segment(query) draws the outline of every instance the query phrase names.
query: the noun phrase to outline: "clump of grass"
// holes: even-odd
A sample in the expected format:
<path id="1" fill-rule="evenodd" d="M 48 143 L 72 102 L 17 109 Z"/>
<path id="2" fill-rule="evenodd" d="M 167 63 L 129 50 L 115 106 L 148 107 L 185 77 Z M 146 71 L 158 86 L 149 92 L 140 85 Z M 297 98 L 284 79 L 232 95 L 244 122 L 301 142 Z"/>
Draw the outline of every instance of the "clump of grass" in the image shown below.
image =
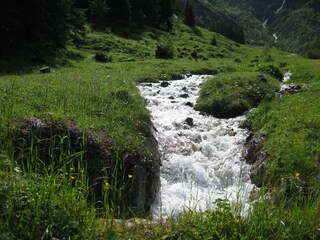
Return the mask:
<path id="1" fill-rule="evenodd" d="M 257 70 L 264 73 L 268 74 L 276 78 L 281 81 L 283 79 L 283 75 L 280 69 L 277 67 L 271 64 L 259 64 Z"/>
<path id="2" fill-rule="evenodd" d="M 45 177 L 41 176 L 34 172 L 26 176 L 15 166 L 15 171 L 9 172 L 0 170 L 0 199 L 1 203 L 0 208 L 1 213 L 0 218 L 0 235 L 1 239 L 48 239 L 57 238 L 62 239 L 66 238 L 79 239 L 90 238 L 90 235 L 94 233 L 93 221 L 95 217 L 95 209 L 88 204 L 87 199 L 87 189 L 86 182 L 81 179 L 72 179 L 70 175 L 64 174 L 64 176 L 58 175 L 52 175 Z"/>
<path id="3" fill-rule="evenodd" d="M 279 86 L 276 80 L 269 76 L 257 75 L 256 73 L 248 72 L 233 72 L 235 73 L 220 74 L 205 82 L 201 90 L 199 98 L 195 109 L 209 113 L 218 118 L 224 118 L 235 117 L 241 115 L 245 112 L 256 106 L 261 102 L 271 100 L 274 96 L 275 92 Z"/>

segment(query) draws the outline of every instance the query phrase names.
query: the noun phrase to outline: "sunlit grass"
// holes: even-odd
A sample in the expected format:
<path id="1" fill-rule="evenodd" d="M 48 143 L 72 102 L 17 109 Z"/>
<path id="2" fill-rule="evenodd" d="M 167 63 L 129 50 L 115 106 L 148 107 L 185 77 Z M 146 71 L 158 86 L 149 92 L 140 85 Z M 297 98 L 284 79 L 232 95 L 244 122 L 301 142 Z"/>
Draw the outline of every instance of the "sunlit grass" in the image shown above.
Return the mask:
<path id="1" fill-rule="evenodd" d="M 65 56 L 55 62 L 66 63 L 53 65 L 51 73 L 45 74 L 39 73 L 39 66 L 27 67 L 29 73 L 17 71 L 14 75 L 10 67 L 10 75 L 0 75 L 0 188 L 1 212 L 0 239 L 42 239 L 62 238 L 83 239 L 262 239 L 315 239 L 320 236 L 319 209 L 319 190 L 320 160 L 319 143 L 320 117 L 318 96 L 320 83 L 319 74 L 320 61 L 305 59 L 299 56 L 272 49 L 267 62 L 264 48 L 236 44 L 216 33 L 217 46 L 210 45 L 213 33 L 200 28 L 191 28 L 177 23 L 172 34 L 175 51 L 175 60 L 163 60 L 154 58 L 157 42 L 164 33 L 148 28 L 126 34 L 131 36 L 91 31 L 88 36 L 86 45 L 79 48 L 69 46 Z M 249 116 L 249 122 L 254 131 L 265 131 L 266 139 L 264 145 L 270 161 L 270 167 L 267 172 L 269 179 L 262 191 L 268 194 L 275 192 L 279 200 L 275 202 L 263 200 L 255 204 L 251 214 L 246 218 L 239 218 L 231 209 L 227 202 L 222 201 L 218 212 L 209 211 L 202 213 L 189 212 L 163 223 L 140 222 L 129 225 L 125 221 L 115 222 L 113 217 L 118 214 L 116 203 L 110 203 L 109 199 L 105 199 L 103 212 L 94 208 L 88 198 L 89 187 L 86 177 L 81 179 L 69 169 L 61 168 L 60 175 L 55 172 L 49 172 L 45 175 L 34 172 L 26 172 L 16 163 L 14 142 L 16 130 L 23 121 L 32 118 L 67 121 L 72 121 L 83 131 L 96 132 L 97 141 L 102 141 L 105 134 L 113 139 L 119 158 L 133 151 L 140 151 L 147 156 L 148 152 L 144 144 L 149 132 L 150 115 L 135 85 L 141 82 L 180 78 L 183 74 L 220 74 L 217 78 L 222 85 L 228 84 L 229 88 L 223 88 L 217 93 L 232 96 L 239 93 L 239 88 L 233 88 L 235 79 L 246 88 L 252 85 L 251 79 L 258 75 L 257 69 L 259 64 L 271 64 L 280 68 L 283 73 L 290 70 L 293 74 L 291 81 L 305 86 L 305 91 L 295 95 L 287 95 L 259 105 Z M 298 192 L 281 200 L 285 190 L 284 179 L 294 179 L 299 184 L 306 184 L 311 193 L 302 197 L 304 202 L 300 204 L 301 196 Z M 94 52 L 102 50 L 112 55 L 112 63 L 98 63 L 93 60 Z M 111 187 L 106 181 L 103 187 L 106 193 Z M 272 78 L 272 92 L 276 84 Z M 127 178 L 133 178 L 130 173 Z"/>

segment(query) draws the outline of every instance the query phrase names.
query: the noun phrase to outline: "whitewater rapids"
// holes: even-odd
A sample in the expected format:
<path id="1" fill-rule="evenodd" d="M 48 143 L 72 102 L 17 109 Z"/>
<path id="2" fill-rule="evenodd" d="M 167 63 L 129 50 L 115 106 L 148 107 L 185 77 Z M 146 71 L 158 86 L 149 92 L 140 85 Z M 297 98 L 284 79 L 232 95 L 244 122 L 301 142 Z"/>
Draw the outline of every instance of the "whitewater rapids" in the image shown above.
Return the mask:
<path id="1" fill-rule="evenodd" d="M 153 220 L 165 219 L 169 216 L 175 215 L 186 210 L 205 210 L 214 208 L 213 202 L 217 199 L 227 199 L 233 203 L 239 203 L 243 209 L 248 209 L 251 191 L 254 187 L 250 180 L 249 174 L 250 166 L 245 163 L 242 156 L 245 140 L 248 135 L 248 131 L 238 126 L 245 120 L 245 116 L 229 119 L 218 119 L 195 111 L 192 107 L 196 102 L 201 84 L 211 76 L 204 76 L 192 75 L 181 80 L 171 81 L 164 83 L 151 83 L 139 85 L 140 94 L 148 101 L 147 107 L 151 113 L 152 121 L 156 130 L 156 137 L 162 157 L 161 177 L 161 189 L 152 208 Z"/>

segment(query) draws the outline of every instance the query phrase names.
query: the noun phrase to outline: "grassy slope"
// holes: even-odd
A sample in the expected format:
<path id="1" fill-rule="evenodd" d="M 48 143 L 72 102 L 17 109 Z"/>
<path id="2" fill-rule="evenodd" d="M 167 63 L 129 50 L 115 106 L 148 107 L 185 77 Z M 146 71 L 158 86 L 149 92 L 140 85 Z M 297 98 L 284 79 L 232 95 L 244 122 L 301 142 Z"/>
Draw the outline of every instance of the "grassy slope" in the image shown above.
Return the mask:
<path id="1" fill-rule="evenodd" d="M 2 202 L 7 202 L 9 209 L 2 228 L 13 232 L 4 233 L 0 226 L 0 236 L 5 239 L 20 231 L 40 236 L 52 222 L 62 217 L 58 214 L 74 216 L 73 212 L 81 212 L 82 219 L 66 219 L 48 230 L 52 237 L 62 237 L 73 233 L 56 231 L 68 221 L 76 222 L 81 221 L 78 228 L 69 230 L 82 237 L 117 236 L 124 239 L 159 238 L 166 236 L 170 239 L 197 239 L 241 236 L 246 239 L 269 237 L 271 231 L 276 238 L 295 237 L 310 237 L 319 236 L 318 208 L 319 198 L 312 199 L 304 207 L 296 206 L 289 209 L 277 206 L 276 210 L 267 203 L 260 203 L 251 220 L 240 220 L 229 213 L 228 205 L 222 204 L 220 210 L 229 214 L 209 213 L 201 214 L 189 213 L 175 221 L 160 225 L 145 226 L 144 224 L 122 229 L 109 224 L 100 224 L 105 221 L 100 220 L 95 224 L 93 209 L 80 204 L 79 208 L 67 209 L 62 207 L 67 202 L 71 207 L 75 198 L 79 203 L 85 199 L 78 191 L 65 190 L 66 194 L 61 194 L 61 201 L 54 199 L 51 206 L 52 210 L 63 208 L 54 214 L 49 211 L 42 214 L 25 211 L 24 205 L 35 210 L 44 203 L 46 197 L 41 197 L 38 204 L 33 201 L 27 202 L 20 196 L 30 195 L 29 199 L 35 199 L 34 191 L 42 196 L 46 196 L 41 184 L 35 189 L 33 179 L 23 185 L 21 176 L 11 168 L 13 159 L 8 137 L 10 132 L 23 120 L 32 117 L 72 120 L 84 129 L 89 129 L 95 132 L 105 131 L 114 138 L 123 151 L 129 151 L 133 145 L 143 149 L 143 141 L 148 132 L 149 115 L 135 85 L 139 82 L 148 80 L 169 79 L 185 73 L 242 72 L 256 72 L 258 67 L 252 61 L 257 59 L 262 63 L 265 56 L 262 47 L 240 46 L 216 34 L 218 46 L 209 45 L 214 33 L 198 28 L 192 29 L 178 24 L 172 37 L 176 50 L 176 57 L 172 60 L 164 60 L 154 59 L 154 50 L 162 32 L 147 28 L 132 33 L 124 32 L 119 35 L 100 32 L 91 32 L 88 36 L 86 46 L 79 49 L 70 47 L 66 58 L 68 65 L 63 67 L 56 67 L 50 74 L 40 74 L 36 68 L 28 74 L 14 75 L 4 75 L 0 77 L 0 104 L 1 180 L 0 195 Z M 278 99 L 259 108 L 258 113 L 250 118 L 252 126 L 255 130 L 263 129 L 267 135 L 265 146 L 272 160 L 272 167 L 269 173 L 275 181 L 269 183 L 278 186 L 282 177 L 294 178 L 295 173 L 300 172 L 299 181 L 310 181 L 315 190 L 320 184 L 313 179 L 319 172 L 319 108 L 317 98 L 320 89 L 319 62 L 304 59 L 298 56 L 272 50 L 272 64 L 279 65 L 281 61 L 288 63 L 282 70 L 291 70 L 293 74 L 292 81 L 302 84 L 307 84 L 308 91 L 303 93 Z M 108 51 L 113 57 L 113 63 L 97 63 L 92 60 L 93 53 L 99 50 Z M 54 195 L 63 186 L 74 188 L 63 181 L 50 181 L 44 178 L 36 181 L 47 185 Z M 35 219 L 33 225 L 38 227 L 37 231 L 25 225 L 29 218 Z M 199 57 L 196 61 L 190 56 L 195 50 Z M 298 226 L 303 226 L 303 232 L 294 232 Z M 280 160 L 285 162 L 285 169 L 278 165 Z M 15 214 L 19 221 L 12 219 L 10 214 Z M 305 217 L 297 218 L 302 211 Z M 10 225 L 11 220 L 19 223 Z M 12 188 L 10 196 L 6 193 Z M 238 58 L 242 62 L 234 62 Z M 41 222 L 44 217 L 46 222 Z"/>

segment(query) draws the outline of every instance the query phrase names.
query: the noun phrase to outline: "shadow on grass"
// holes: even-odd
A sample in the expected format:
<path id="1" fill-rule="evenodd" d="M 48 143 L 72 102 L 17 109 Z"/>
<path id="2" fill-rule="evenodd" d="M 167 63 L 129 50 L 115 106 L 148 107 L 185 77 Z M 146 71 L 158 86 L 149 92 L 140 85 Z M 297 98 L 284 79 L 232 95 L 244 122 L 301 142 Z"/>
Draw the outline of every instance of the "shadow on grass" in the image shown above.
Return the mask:
<path id="1" fill-rule="evenodd" d="M 110 26 L 103 28 L 99 29 L 95 29 L 96 32 L 105 33 L 112 33 L 117 36 L 120 37 L 137 41 L 145 39 L 144 33 L 148 33 L 150 37 L 154 39 L 154 40 L 158 40 L 160 36 L 164 30 L 156 30 L 156 29 L 146 25 L 142 25 L 138 23 L 134 22 L 128 23 L 127 24 L 116 22 Z M 129 28 L 127 25 L 129 24 Z"/>
<path id="2" fill-rule="evenodd" d="M 34 47 L 29 47 L 21 48 L 17 47 L 16 49 L 8 49 L 1 54 L 0 59 L 0 75 L 27 74 L 38 70 L 42 67 L 47 66 L 53 67 L 72 66 L 72 61 L 76 61 L 79 62 L 85 58 L 80 54 L 67 49 L 52 50 L 44 49 L 38 49 Z"/>
<path id="3" fill-rule="evenodd" d="M 201 31 L 200 32 L 199 28 L 195 27 L 190 27 L 190 30 L 191 28 L 193 32 L 196 36 L 203 37 L 203 35 Z"/>

